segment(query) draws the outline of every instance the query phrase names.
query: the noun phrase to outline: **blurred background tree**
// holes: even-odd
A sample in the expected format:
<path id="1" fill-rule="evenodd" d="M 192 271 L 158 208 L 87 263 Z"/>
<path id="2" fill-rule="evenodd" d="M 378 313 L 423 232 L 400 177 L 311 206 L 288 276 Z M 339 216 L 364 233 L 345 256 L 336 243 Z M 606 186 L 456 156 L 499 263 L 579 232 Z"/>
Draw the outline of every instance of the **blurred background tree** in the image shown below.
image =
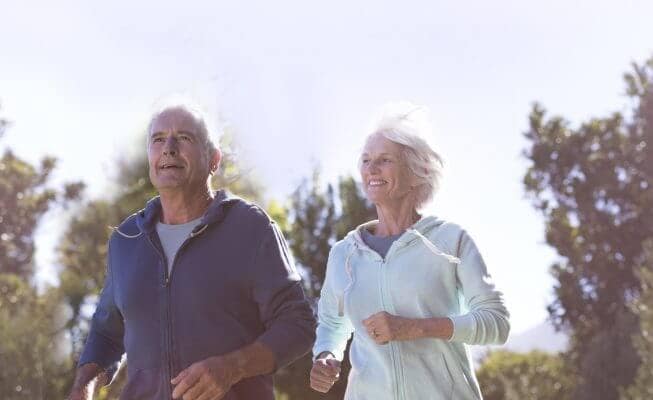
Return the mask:
<path id="1" fill-rule="evenodd" d="M 644 244 L 644 254 L 638 267 L 637 272 L 641 287 L 640 297 L 633 302 L 633 311 L 639 318 L 640 329 L 634 335 L 633 342 L 640 358 L 641 363 L 635 377 L 633 384 L 629 387 L 622 389 L 621 396 L 621 400 L 638 400 L 653 399 L 653 239 L 648 239 Z"/>
<path id="2" fill-rule="evenodd" d="M 619 387 L 631 385 L 640 361 L 631 339 L 639 328 L 638 320 L 630 305 L 641 294 L 636 266 L 644 253 L 643 242 L 653 236 L 653 93 L 651 89 L 653 59 L 641 66 L 633 65 L 633 72 L 625 75 L 627 95 L 633 107 L 628 114 L 616 113 L 603 118 L 594 118 L 573 129 L 562 117 L 548 117 L 543 107 L 535 103 L 530 114 L 530 129 L 524 134 L 530 143 L 525 153 L 531 164 L 524 178 L 524 184 L 534 206 L 544 217 L 546 225 L 546 242 L 558 251 L 560 260 L 550 268 L 556 280 L 555 291 L 556 299 L 549 307 L 550 316 L 555 326 L 571 334 L 571 346 L 567 355 L 577 374 L 577 384 L 573 399 L 617 399 Z"/>
<path id="3" fill-rule="evenodd" d="M 502 350 L 488 353 L 481 367 L 476 374 L 485 400 L 521 400 L 526 399 L 549 400 L 573 400 L 572 391 L 574 382 L 563 357 L 559 355 L 535 351 L 527 353 L 517 353 Z"/>
<path id="4" fill-rule="evenodd" d="M 51 187 L 48 183 L 50 176 L 56 165 L 56 158 L 45 156 L 37 167 L 14 155 L 10 149 L 6 149 L 0 161 L 0 366 L 0 398 L 5 399 L 38 399 L 57 398 L 69 381 L 70 361 L 66 354 L 67 350 L 62 322 L 65 318 L 58 292 L 50 287 L 38 292 L 34 284 L 34 233 L 39 222 L 47 212 L 66 205 L 81 195 L 84 185 L 80 183 L 65 184 L 60 188 Z M 10 125 L 6 119 L 0 117 L 0 137 Z"/>

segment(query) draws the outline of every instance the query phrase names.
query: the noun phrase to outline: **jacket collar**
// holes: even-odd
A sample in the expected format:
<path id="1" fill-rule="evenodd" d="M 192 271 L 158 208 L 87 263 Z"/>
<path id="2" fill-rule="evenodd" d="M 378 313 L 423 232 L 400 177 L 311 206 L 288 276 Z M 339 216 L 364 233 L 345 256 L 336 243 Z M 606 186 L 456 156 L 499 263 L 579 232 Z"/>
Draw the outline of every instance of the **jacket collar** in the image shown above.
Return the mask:
<path id="1" fill-rule="evenodd" d="M 415 233 L 417 232 L 423 235 L 426 234 L 436 227 L 444 223 L 444 221 L 434 216 L 423 216 L 405 231 L 397 240 L 398 243 L 405 245 L 419 238 L 419 235 Z M 378 224 L 378 220 L 373 220 L 362 224 L 348 234 L 345 238 L 345 240 L 357 245 L 367 247 L 364 243 L 361 234 L 361 230 L 372 228 Z"/>
<path id="2" fill-rule="evenodd" d="M 218 223 L 223 220 L 230 205 L 239 200 L 228 192 L 224 190 L 219 190 L 214 192 L 214 198 L 204 214 L 200 222 L 194 231 L 202 229 L 209 224 Z M 150 233 L 155 229 L 156 223 L 160 220 L 161 208 L 161 203 L 160 196 L 156 196 L 148 201 L 144 209 L 138 212 L 136 222 L 138 227 L 141 231 Z"/>

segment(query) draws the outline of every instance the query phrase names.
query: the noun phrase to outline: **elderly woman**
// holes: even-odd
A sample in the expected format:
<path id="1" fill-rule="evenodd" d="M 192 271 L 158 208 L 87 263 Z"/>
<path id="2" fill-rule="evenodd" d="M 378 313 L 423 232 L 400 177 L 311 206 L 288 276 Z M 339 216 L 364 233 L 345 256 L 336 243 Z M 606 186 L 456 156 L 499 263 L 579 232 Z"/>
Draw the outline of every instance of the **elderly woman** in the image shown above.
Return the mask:
<path id="1" fill-rule="evenodd" d="M 509 316 L 500 293 L 495 289 L 483 260 L 469 234 L 458 225 L 419 213 L 437 191 L 442 162 L 439 156 L 421 136 L 430 133 L 427 124 L 421 123 L 424 109 L 405 104 L 386 113 L 367 138 L 360 159 L 360 172 L 365 193 L 376 207 L 378 219 L 359 226 L 333 247 L 328 260 L 326 277 L 319 300 L 317 338 L 313 351 L 315 359 L 310 376 L 311 388 L 326 393 L 338 378 L 346 342 L 354 333 L 350 353 L 351 368 L 345 399 L 364 400 L 482 399 L 466 345 L 504 344 L 509 332 Z"/>

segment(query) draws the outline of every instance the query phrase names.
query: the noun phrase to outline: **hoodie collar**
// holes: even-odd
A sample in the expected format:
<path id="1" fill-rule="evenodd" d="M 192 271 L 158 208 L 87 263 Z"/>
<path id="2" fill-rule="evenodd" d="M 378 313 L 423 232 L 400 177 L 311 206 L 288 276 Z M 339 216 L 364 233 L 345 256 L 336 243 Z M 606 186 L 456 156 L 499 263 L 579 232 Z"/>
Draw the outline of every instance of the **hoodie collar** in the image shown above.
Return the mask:
<path id="1" fill-rule="evenodd" d="M 412 231 L 416 231 L 423 235 L 426 234 L 436 227 L 445 222 L 434 216 L 422 216 L 419 220 L 409 227 L 396 241 L 397 242 L 403 244 L 407 244 L 419 238 L 419 236 Z M 353 244 L 366 246 L 362 238 L 361 233 L 362 229 L 369 229 L 375 226 L 380 222 L 377 220 L 373 220 L 360 225 L 346 236 L 344 240 L 353 243 Z"/>
<path id="2" fill-rule="evenodd" d="M 198 225 L 193 231 L 202 229 L 204 226 L 222 221 L 225 217 L 228 206 L 237 201 L 238 199 L 225 190 L 219 190 L 214 192 L 214 198 L 207 209 Z M 137 218 L 136 222 L 140 230 L 148 233 L 154 231 L 156 224 L 160 219 L 161 209 L 161 203 L 160 196 L 156 196 L 148 201 L 144 209 L 137 213 Z"/>

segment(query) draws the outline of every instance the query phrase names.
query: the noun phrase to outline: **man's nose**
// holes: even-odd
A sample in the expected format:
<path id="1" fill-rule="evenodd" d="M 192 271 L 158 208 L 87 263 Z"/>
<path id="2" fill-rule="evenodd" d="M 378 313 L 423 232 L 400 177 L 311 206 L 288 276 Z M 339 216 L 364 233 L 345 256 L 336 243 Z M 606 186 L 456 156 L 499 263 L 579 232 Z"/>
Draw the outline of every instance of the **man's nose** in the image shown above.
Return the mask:
<path id="1" fill-rule="evenodd" d="M 163 155 L 175 155 L 178 153 L 177 142 L 175 138 L 171 136 L 165 140 L 163 151 Z"/>

